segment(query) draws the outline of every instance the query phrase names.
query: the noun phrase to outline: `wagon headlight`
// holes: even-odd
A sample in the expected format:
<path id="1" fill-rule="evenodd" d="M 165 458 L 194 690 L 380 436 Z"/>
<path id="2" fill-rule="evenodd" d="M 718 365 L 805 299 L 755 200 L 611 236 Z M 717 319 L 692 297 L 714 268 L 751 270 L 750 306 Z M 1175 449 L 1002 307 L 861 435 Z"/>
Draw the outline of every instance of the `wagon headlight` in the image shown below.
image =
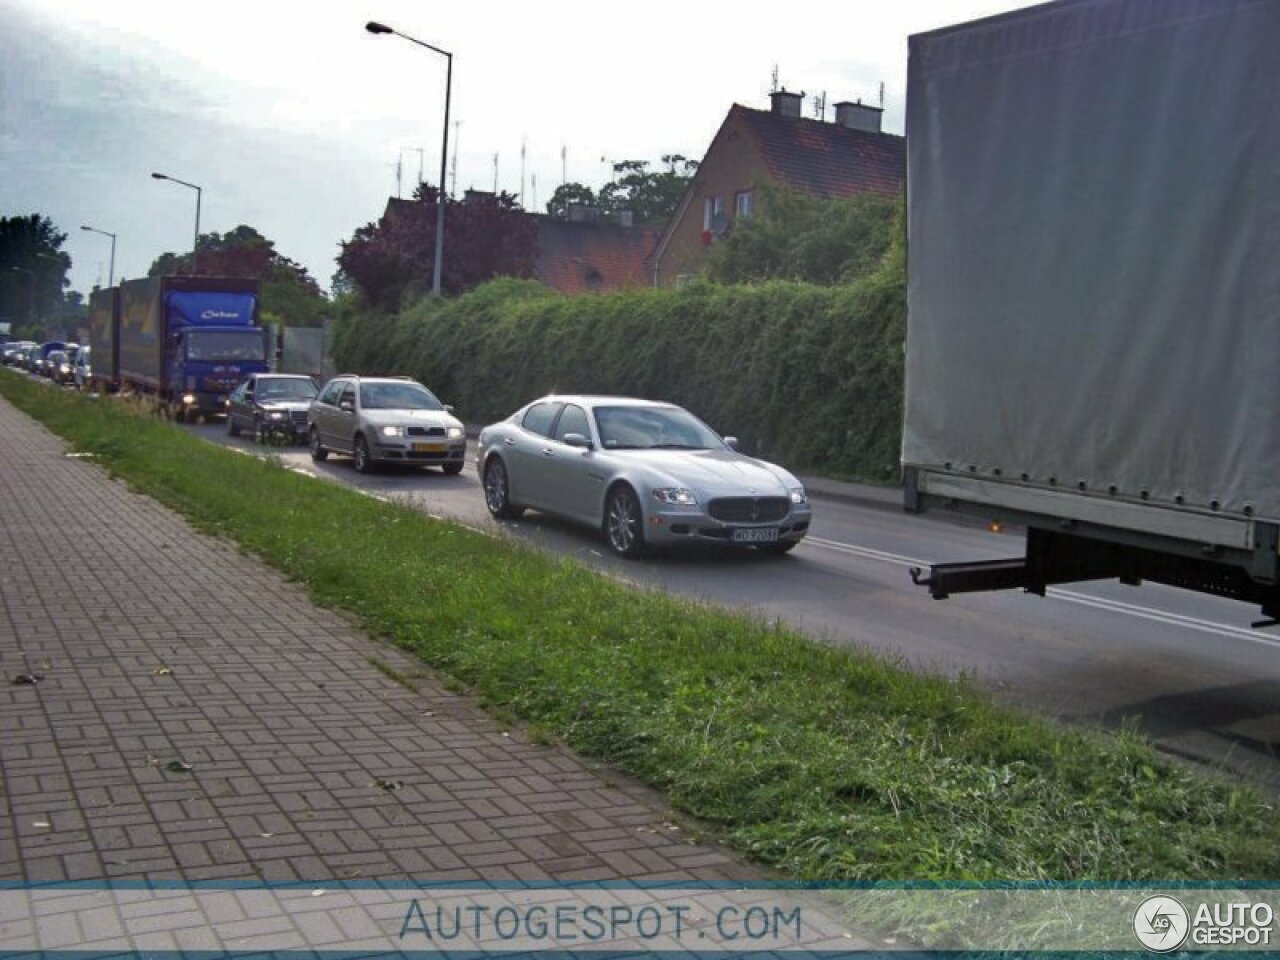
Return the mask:
<path id="1" fill-rule="evenodd" d="M 406 435 L 406 428 L 402 426 L 397 426 L 389 425 L 381 428 L 381 432 L 384 436 L 393 437 L 402 437 Z"/>
<path id="2" fill-rule="evenodd" d="M 457 439 L 462 437 L 464 433 L 464 428 L 453 426 L 447 428 L 447 437 L 450 439 Z"/>
<path id="3" fill-rule="evenodd" d="M 691 506 L 697 504 L 697 499 L 694 493 L 686 488 L 658 488 L 653 490 L 653 495 L 656 500 L 667 504 Z"/>
<path id="4" fill-rule="evenodd" d="M 807 495 L 803 487 L 792 487 L 790 490 L 790 498 L 792 503 L 798 505 L 807 503 L 808 499 Z"/>

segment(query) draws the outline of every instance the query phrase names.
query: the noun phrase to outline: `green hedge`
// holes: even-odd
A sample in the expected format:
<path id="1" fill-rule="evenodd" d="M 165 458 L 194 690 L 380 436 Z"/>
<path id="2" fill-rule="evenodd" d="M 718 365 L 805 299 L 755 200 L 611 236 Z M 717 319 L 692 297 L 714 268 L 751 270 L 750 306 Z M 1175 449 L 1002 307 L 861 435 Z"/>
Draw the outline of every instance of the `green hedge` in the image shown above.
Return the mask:
<path id="1" fill-rule="evenodd" d="M 900 256 L 890 255 L 879 271 L 849 286 L 831 287 L 782 282 L 753 285 L 696 284 L 679 291 L 649 289 L 597 295 L 564 296 L 530 281 L 498 280 L 457 299 L 420 302 L 397 318 L 348 310 L 338 320 L 334 356 L 339 369 L 370 374 L 407 374 L 427 384 L 467 422 L 481 424 L 505 417 L 530 400 L 551 392 L 605 393 L 668 400 L 688 407 L 720 432 L 739 437 L 745 450 L 802 470 L 888 483 L 896 481 L 902 421 L 902 347 L 905 324 L 905 288 Z"/>

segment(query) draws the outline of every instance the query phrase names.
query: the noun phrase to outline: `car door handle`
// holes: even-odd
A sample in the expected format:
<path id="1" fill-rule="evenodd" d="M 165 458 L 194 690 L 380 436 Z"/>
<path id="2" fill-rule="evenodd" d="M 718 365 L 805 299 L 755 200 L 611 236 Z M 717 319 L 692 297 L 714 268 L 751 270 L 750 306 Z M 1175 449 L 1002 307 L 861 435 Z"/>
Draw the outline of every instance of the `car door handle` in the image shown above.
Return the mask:
<path id="1" fill-rule="evenodd" d="M 544 456 L 549 457 L 554 456 L 554 450 L 548 447 L 544 447 L 541 452 Z"/>
<path id="2" fill-rule="evenodd" d="M 514 446 L 516 443 L 515 439 L 507 437 L 509 438 L 504 438 L 505 445 L 510 446 Z"/>

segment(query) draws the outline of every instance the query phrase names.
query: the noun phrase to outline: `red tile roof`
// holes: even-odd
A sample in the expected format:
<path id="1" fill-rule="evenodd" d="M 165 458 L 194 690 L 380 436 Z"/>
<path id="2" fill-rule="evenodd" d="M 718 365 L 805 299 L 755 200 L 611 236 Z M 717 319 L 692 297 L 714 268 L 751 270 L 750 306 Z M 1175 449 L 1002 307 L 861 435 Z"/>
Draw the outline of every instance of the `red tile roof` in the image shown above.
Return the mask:
<path id="1" fill-rule="evenodd" d="M 855 130 L 834 123 L 805 118 L 783 116 L 767 110 L 757 110 L 734 104 L 730 114 L 737 112 L 758 144 L 771 176 L 796 188 L 824 198 L 839 198 L 870 191 L 887 194 L 899 193 L 905 181 L 905 138 L 892 134 Z"/>
<path id="2" fill-rule="evenodd" d="M 661 228 L 637 226 L 628 227 L 612 224 L 569 222 L 536 214 L 538 251 L 534 269 L 534 278 L 563 293 L 599 292 L 650 284 L 645 262 L 661 233 Z"/>

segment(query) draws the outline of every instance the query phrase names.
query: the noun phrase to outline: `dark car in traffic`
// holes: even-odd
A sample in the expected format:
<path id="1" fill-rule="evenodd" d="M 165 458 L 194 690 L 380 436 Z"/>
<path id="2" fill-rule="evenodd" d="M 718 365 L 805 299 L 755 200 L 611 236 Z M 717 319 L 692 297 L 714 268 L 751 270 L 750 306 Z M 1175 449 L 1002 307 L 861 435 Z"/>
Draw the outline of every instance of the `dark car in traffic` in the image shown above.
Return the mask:
<path id="1" fill-rule="evenodd" d="M 248 377 L 233 390 L 227 401 L 227 431 L 232 436 L 237 436 L 243 431 L 248 431 L 258 442 L 294 443 L 306 441 L 308 412 L 312 401 L 318 393 L 318 386 L 310 376 L 296 374 L 260 373 Z"/>

